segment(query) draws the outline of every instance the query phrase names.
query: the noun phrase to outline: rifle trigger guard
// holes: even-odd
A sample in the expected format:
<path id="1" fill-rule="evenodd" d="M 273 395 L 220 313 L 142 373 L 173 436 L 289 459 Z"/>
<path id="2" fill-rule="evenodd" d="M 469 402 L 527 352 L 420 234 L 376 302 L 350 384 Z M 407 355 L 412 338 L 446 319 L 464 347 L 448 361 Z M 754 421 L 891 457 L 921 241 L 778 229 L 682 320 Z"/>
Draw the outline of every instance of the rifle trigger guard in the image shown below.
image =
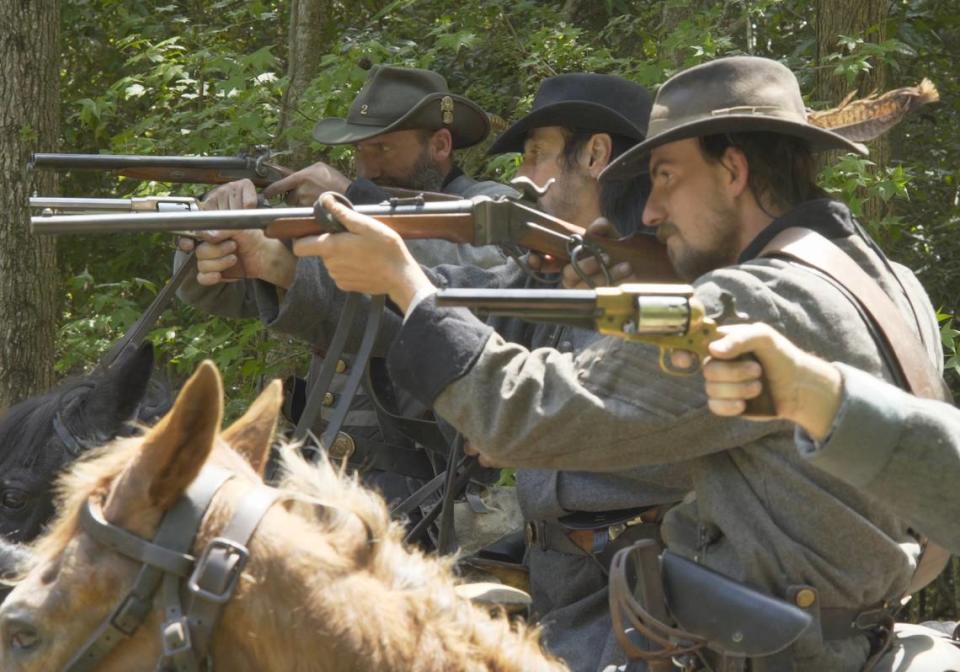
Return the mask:
<path id="1" fill-rule="evenodd" d="M 350 200 L 344 195 L 340 193 L 332 191 L 321 193 L 314 206 L 314 216 L 317 222 L 327 231 L 335 233 L 339 233 L 346 232 L 346 228 L 330 213 L 322 206 L 321 201 L 324 195 L 330 194 L 336 200 L 353 211 L 354 206 Z"/>
<path id="2" fill-rule="evenodd" d="M 612 276 L 599 248 L 587 241 L 580 234 L 572 234 L 567 241 L 567 247 L 570 263 L 577 274 L 584 283 L 592 289 L 597 286 L 582 269 L 579 264 L 584 256 L 595 258 L 604 276 L 606 286 L 613 286 Z"/>

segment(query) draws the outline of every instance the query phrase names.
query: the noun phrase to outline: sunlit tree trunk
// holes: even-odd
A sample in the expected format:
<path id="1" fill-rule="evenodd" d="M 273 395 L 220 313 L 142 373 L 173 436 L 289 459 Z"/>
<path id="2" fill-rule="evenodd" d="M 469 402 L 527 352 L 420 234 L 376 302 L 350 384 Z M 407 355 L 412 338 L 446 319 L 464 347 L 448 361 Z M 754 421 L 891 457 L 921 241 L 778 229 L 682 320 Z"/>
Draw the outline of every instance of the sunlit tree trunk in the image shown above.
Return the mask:
<path id="1" fill-rule="evenodd" d="M 288 43 L 288 85 L 281 104 L 279 133 L 283 135 L 293 126 L 310 122 L 298 112 L 298 106 L 304 92 L 315 76 L 319 60 L 329 46 L 328 28 L 332 11 L 329 0 L 293 0 L 291 4 Z M 283 162 L 299 168 L 313 162 L 308 147 L 302 142 L 291 138 L 287 148 L 291 153 L 291 158 Z"/>
<path id="2" fill-rule="evenodd" d="M 883 91 L 886 85 L 886 67 L 881 63 L 873 63 L 874 68 L 860 74 L 852 87 L 845 77 L 834 76 L 832 66 L 825 61 L 829 55 L 840 50 L 838 43 L 840 36 L 859 37 L 868 42 L 879 43 L 886 39 L 886 23 L 888 15 L 888 2 L 884 0 L 816 0 L 817 59 L 816 98 L 828 107 L 838 103 L 855 87 L 860 97 L 874 91 Z M 875 170 L 880 171 L 886 166 L 889 158 L 889 141 L 884 136 L 870 144 L 871 159 L 876 165 Z M 886 205 L 879 199 L 873 198 L 865 204 L 864 216 L 868 221 L 878 219 L 885 213 Z"/>
<path id="3" fill-rule="evenodd" d="M 53 383 L 54 342 L 57 318 L 58 279 L 55 244 L 53 238 L 33 236 L 28 229 L 29 216 L 28 199 L 33 188 L 43 193 L 55 194 L 55 177 L 51 174 L 37 175 L 32 181 L 26 167 L 32 151 L 53 151 L 59 131 L 59 35 L 60 21 L 58 0 L 6 0 L 0 3 L 0 405 L 6 406 L 14 401 L 50 387 Z"/>

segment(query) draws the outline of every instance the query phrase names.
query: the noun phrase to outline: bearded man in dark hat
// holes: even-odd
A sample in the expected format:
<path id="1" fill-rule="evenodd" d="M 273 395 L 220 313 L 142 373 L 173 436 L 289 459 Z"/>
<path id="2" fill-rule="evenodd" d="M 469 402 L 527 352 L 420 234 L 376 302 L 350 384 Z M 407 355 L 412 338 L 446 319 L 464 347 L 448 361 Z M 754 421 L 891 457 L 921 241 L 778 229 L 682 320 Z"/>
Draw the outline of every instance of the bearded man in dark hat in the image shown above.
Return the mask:
<path id="1" fill-rule="evenodd" d="M 314 138 L 325 145 L 354 145 L 357 176 L 353 181 L 322 161 L 270 185 L 263 193 L 266 198 L 285 193 L 290 204 L 310 204 L 322 190 L 343 193 L 354 203 L 378 203 L 390 197 L 381 186 L 441 192 L 460 197 L 516 195 L 510 187 L 495 182 L 473 180 L 455 164 L 454 151 L 481 143 L 489 134 L 491 124 L 487 115 L 475 102 L 450 92 L 443 77 L 431 71 L 385 65 L 373 66 L 346 117 L 322 119 L 315 125 Z M 177 296 L 203 311 L 228 317 L 259 317 L 267 327 L 280 332 L 288 331 L 287 322 L 309 321 L 317 306 L 301 303 L 299 288 L 310 282 L 298 279 L 298 262 L 283 242 L 266 238 L 260 230 L 209 232 L 201 235 L 203 242 L 196 247 L 198 272 L 184 283 Z M 433 476 L 433 466 L 425 453 L 392 427 L 381 426 L 388 420 L 378 412 L 362 388 L 352 402 L 341 437 L 352 458 L 351 465 L 364 468 L 367 483 L 379 487 L 390 500 L 405 497 L 418 483 Z M 438 240 L 411 241 L 410 249 L 419 261 L 432 265 L 444 263 L 486 267 L 502 263 L 506 258 L 496 246 L 475 247 Z M 240 180 L 214 189 L 202 202 L 203 210 L 257 208 L 258 198 L 252 181 Z M 334 400 L 344 387 L 353 361 L 346 355 L 339 362 L 330 390 Z M 288 399 L 294 422 L 302 403 L 303 383 L 289 380 Z M 182 238 L 175 266 L 179 266 L 195 242 Z M 320 423 L 328 420 L 334 408 L 326 405 L 320 410 Z"/>
<path id="2" fill-rule="evenodd" d="M 750 659 L 750 669 L 851 672 L 862 669 L 901 598 L 912 589 L 921 543 L 895 511 L 819 470 L 796 454 L 792 427 L 782 422 L 756 423 L 709 413 L 701 376 L 676 377 L 660 371 L 656 348 L 613 338 L 600 339 L 578 354 L 545 348 L 530 350 L 508 342 L 465 310 L 440 308 L 432 295 L 435 283 L 409 260 L 395 232 L 324 197 L 320 201 L 352 235 L 330 235 L 295 244 L 295 251 L 321 255 L 336 280 L 356 291 L 388 294 L 405 318 L 387 362 L 394 380 L 462 432 L 474 450 L 495 464 L 529 468 L 613 472 L 646 465 L 682 465 L 690 472 L 695 496 L 668 511 L 660 528 L 668 549 L 810 612 L 815 624 L 780 653 Z M 716 59 L 675 75 L 658 90 L 646 139 L 610 165 L 602 179 L 626 179 L 648 171 L 653 182 L 642 219 L 665 243 L 678 275 L 692 282 L 708 313 L 719 314 L 729 296 L 753 320 L 766 322 L 825 359 L 851 364 L 887 381 L 923 368 L 935 379 L 943 361 L 935 316 L 925 292 L 910 271 L 888 260 L 864 232 L 845 205 L 828 197 L 817 185 L 813 152 L 826 149 L 865 151 L 839 135 L 809 125 L 796 77 L 779 62 L 753 57 Z M 884 305 L 881 315 L 868 316 L 858 296 L 863 287 Z M 871 318 L 893 326 L 904 342 L 893 344 L 879 337 Z M 351 267 L 369 266 L 366 255 L 377 249 L 381 272 L 359 276 Z M 900 346 L 911 348 L 913 366 L 897 367 Z M 818 264 L 845 269 L 840 273 L 819 270 Z"/>

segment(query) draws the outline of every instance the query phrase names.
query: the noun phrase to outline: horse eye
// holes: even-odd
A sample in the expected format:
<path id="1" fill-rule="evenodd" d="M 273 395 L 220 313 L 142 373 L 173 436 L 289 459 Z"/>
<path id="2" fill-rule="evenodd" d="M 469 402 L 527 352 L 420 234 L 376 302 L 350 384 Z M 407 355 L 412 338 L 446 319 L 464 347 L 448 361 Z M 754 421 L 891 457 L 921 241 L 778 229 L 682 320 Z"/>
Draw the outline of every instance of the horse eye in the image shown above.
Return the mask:
<path id="1" fill-rule="evenodd" d="M 27 504 L 27 495 L 22 491 L 14 489 L 9 489 L 2 492 L 4 493 L 0 497 L 0 503 L 5 508 L 13 510 L 20 510 Z"/>

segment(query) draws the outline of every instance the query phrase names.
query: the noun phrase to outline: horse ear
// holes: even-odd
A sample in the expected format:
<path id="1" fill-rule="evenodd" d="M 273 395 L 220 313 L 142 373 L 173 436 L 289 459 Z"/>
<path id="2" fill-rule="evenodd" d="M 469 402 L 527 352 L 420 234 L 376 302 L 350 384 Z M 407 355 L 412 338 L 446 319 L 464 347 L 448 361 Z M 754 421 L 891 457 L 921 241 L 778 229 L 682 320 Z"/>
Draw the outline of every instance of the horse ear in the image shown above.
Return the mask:
<path id="1" fill-rule="evenodd" d="M 282 385 L 280 380 L 273 380 L 261 393 L 243 416 L 236 421 L 221 434 L 221 438 L 240 454 L 244 456 L 258 474 L 262 476 L 268 459 L 279 412 L 282 402 Z"/>
<path id="2" fill-rule="evenodd" d="M 103 434 L 112 435 L 120 431 L 125 423 L 133 419 L 146 394 L 154 363 L 153 344 L 146 340 L 137 350 L 125 352 L 103 375 L 89 394 L 79 412 L 83 413 L 89 425 L 101 429 Z"/>
<path id="3" fill-rule="evenodd" d="M 180 391 L 172 409 L 143 438 L 139 453 L 123 473 L 108 501 L 104 514 L 115 523 L 128 516 L 136 517 L 138 511 L 144 509 L 165 511 L 178 499 L 197 476 L 215 446 L 223 411 L 222 385 L 219 373 L 212 362 L 204 361 Z"/>

